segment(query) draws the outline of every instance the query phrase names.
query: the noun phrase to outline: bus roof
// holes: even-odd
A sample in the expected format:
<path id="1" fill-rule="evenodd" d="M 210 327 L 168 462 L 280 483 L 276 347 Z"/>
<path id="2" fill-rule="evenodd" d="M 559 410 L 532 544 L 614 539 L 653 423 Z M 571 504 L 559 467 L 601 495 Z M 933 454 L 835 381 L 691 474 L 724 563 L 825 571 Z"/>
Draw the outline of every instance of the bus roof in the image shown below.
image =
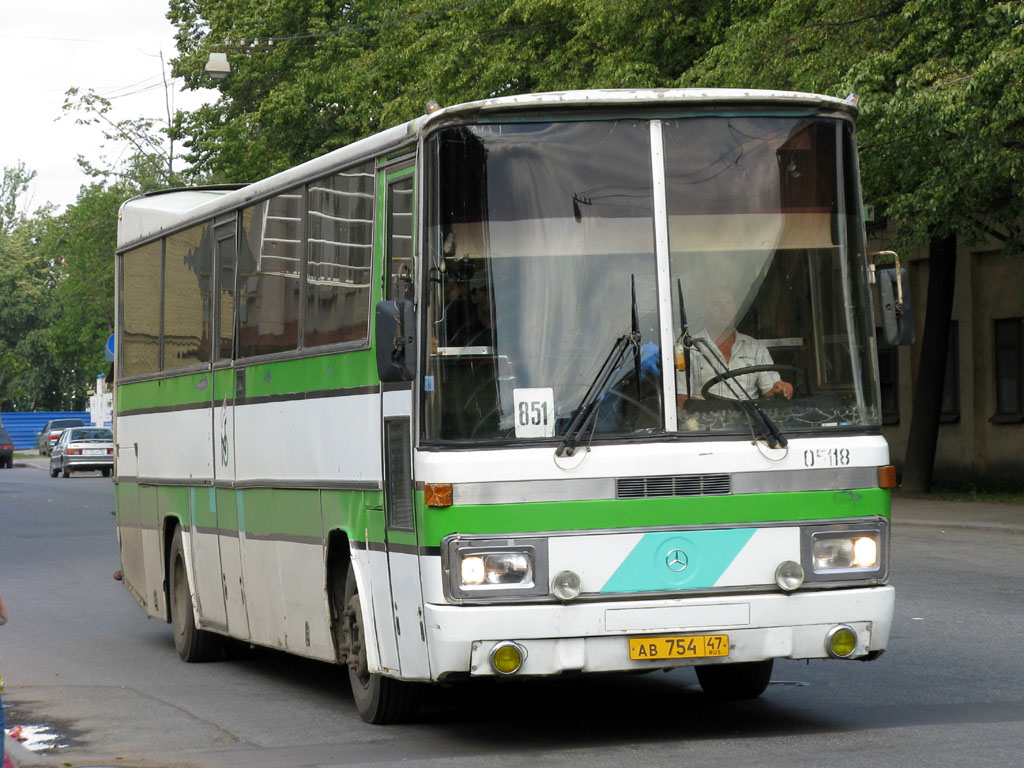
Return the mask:
<path id="1" fill-rule="evenodd" d="M 300 184 L 347 163 L 396 147 L 429 127 L 447 120 L 461 120 L 510 112 L 619 107 L 630 106 L 692 109 L 703 105 L 716 108 L 731 105 L 746 107 L 761 106 L 779 109 L 839 110 L 855 117 L 858 111 L 856 100 L 796 92 L 749 89 L 661 89 L 583 90 L 503 96 L 445 107 L 350 144 L 252 184 L 171 190 L 137 196 L 123 203 L 119 213 L 118 248 L 146 239 L 168 229 L 255 202 L 291 186 Z"/>

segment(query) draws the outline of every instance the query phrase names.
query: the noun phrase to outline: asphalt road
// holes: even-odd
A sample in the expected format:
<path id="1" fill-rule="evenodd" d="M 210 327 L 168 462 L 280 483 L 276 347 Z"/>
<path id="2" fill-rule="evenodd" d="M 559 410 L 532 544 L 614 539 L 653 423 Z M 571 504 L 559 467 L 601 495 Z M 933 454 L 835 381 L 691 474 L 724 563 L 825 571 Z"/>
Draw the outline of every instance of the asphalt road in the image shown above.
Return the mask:
<path id="1" fill-rule="evenodd" d="M 334 667 L 262 650 L 243 660 L 189 666 L 177 660 L 168 625 L 148 619 L 112 575 L 118 568 L 111 480 L 86 475 L 54 479 L 37 468 L 0 469 L 0 581 L 12 618 L 0 631 L 9 725 L 46 725 L 57 737 L 54 747 L 38 753 L 19 752 L 19 766 L 380 766 L 678 766 L 1019 765 L 1024 753 L 1024 560 L 1022 535 L 896 525 L 893 537 L 893 581 L 897 588 L 897 617 L 889 652 L 875 662 L 777 662 L 770 689 L 758 701 L 717 705 L 703 697 L 692 672 L 502 684 L 477 684 L 429 689 L 423 716 L 414 726 L 366 726 L 356 714 L 344 676 Z"/>

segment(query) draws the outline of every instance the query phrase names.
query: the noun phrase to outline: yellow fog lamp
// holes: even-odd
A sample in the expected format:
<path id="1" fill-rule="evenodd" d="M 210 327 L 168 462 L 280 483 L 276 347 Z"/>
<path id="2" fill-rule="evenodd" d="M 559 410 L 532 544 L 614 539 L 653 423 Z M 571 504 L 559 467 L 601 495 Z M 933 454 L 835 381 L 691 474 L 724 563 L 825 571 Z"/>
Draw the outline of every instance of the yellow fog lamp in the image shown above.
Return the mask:
<path id="1" fill-rule="evenodd" d="M 775 580 L 780 589 L 786 592 L 792 592 L 800 588 L 804 584 L 805 573 L 803 568 L 799 563 L 790 560 L 780 563 L 775 572 Z"/>
<path id="2" fill-rule="evenodd" d="M 502 675 L 510 675 L 518 672 L 527 656 L 526 649 L 518 643 L 511 641 L 505 641 L 497 644 L 490 650 L 490 664 L 495 673 Z"/>
<path id="3" fill-rule="evenodd" d="M 826 637 L 826 649 L 829 655 L 835 658 L 849 658 L 855 652 L 858 642 L 858 638 L 856 632 L 849 626 L 844 624 L 833 627 L 828 633 Z"/>

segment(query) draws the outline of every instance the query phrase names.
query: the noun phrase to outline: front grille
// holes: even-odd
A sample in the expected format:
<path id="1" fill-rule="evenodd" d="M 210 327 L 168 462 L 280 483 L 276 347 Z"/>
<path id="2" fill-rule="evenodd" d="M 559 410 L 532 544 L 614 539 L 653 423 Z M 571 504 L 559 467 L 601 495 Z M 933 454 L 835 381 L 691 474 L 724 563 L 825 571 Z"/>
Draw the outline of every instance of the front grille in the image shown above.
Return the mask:
<path id="1" fill-rule="evenodd" d="M 623 499 L 662 497 L 687 497 L 713 495 L 726 495 L 731 493 L 731 482 L 729 474 L 712 474 L 710 475 L 693 475 L 621 478 L 616 481 L 616 498 Z"/>

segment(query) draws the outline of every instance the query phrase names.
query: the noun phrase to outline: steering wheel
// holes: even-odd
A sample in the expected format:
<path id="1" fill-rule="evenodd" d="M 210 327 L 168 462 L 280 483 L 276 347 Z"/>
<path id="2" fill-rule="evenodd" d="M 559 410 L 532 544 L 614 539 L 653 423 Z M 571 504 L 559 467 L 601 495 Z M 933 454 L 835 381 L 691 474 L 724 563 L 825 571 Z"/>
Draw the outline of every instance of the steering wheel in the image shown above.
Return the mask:
<path id="1" fill-rule="evenodd" d="M 709 392 L 711 388 L 722 381 L 742 375 L 771 371 L 781 374 L 786 373 L 792 373 L 803 378 L 803 371 L 795 366 L 771 364 L 748 366 L 726 371 L 715 376 L 706 381 L 701 389 L 701 396 L 706 400 L 731 401 L 732 398 Z"/>

